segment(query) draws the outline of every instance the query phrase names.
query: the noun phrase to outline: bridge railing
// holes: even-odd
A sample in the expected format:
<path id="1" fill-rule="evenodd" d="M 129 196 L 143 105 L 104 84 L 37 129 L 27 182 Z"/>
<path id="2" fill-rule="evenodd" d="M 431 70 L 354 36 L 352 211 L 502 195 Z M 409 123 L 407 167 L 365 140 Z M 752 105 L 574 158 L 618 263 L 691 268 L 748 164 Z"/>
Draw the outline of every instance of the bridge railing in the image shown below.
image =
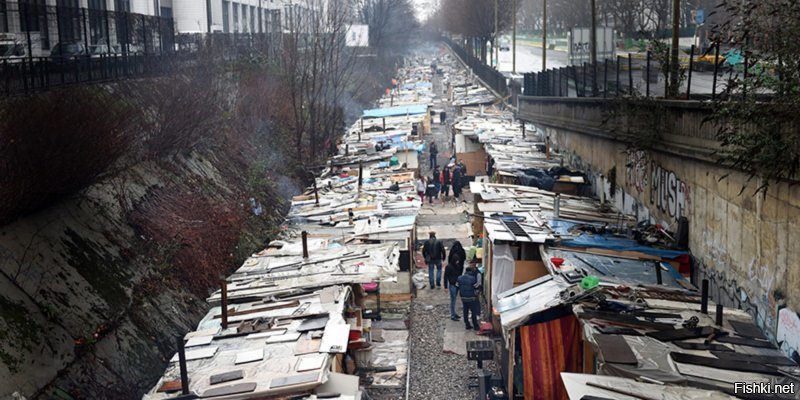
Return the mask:
<path id="1" fill-rule="evenodd" d="M 507 78 L 500 72 L 484 63 L 479 59 L 470 54 L 464 47 L 447 37 L 441 38 L 457 55 L 479 78 L 501 96 L 505 96 L 509 94 Z"/>
<path id="2" fill-rule="evenodd" d="M 658 63 L 650 51 L 643 53 L 631 53 L 611 59 L 601 60 L 596 63 L 587 63 L 550 69 L 540 72 L 523 74 L 523 94 L 527 96 L 591 97 L 613 97 L 635 95 L 649 97 L 664 97 L 669 90 L 669 78 L 666 72 L 668 65 L 663 67 Z M 728 79 L 747 70 L 747 59 L 737 65 L 731 65 L 720 52 L 720 44 L 715 44 L 701 52 L 693 44 L 688 53 L 680 58 L 682 74 L 678 91 L 678 98 L 693 99 L 715 99 L 724 94 Z"/>

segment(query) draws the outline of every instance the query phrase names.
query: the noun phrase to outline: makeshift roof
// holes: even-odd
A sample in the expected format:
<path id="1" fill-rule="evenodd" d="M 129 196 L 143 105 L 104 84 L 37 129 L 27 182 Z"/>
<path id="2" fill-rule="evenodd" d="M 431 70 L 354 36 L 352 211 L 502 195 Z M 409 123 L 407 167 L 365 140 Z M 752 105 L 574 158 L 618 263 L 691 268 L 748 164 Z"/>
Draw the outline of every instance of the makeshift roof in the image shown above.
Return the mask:
<path id="1" fill-rule="evenodd" d="M 327 379 L 332 358 L 331 353 L 343 352 L 347 345 L 350 326 L 343 318 L 345 300 L 352 294 L 347 286 L 332 286 L 311 293 L 276 301 L 255 301 L 232 305 L 228 329 L 221 329 L 220 308 L 214 306 L 199 324 L 197 330 L 187 335 L 185 344 L 190 391 L 201 396 L 229 399 L 238 398 L 256 398 L 314 389 Z M 173 393 L 157 391 L 163 386 L 180 379 L 177 353 L 172 359 L 163 376 L 152 390 L 144 395 L 143 399 L 165 399 L 174 397 Z M 241 393 L 236 393 L 233 386 L 216 382 L 225 382 L 225 376 L 235 376 L 234 383 Z M 273 321 L 269 329 L 259 328 L 266 320 Z M 224 397 L 217 392 L 234 392 Z M 304 325 L 314 327 L 306 331 L 302 329 Z M 255 329 L 249 332 L 242 330 L 246 327 Z M 256 312 L 261 309 L 270 309 L 263 312 Z"/>
<path id="2" fill-rule="evenodd" d="M 406 115 L 423 114 L 427 113 L 428 106 L 425 104 L 414 104 L 416 105 L 399 106 L 395 107 L 381 108 L 365 110 L 363 113 L 363 118 L 378 118 L 385 117 Z"/>

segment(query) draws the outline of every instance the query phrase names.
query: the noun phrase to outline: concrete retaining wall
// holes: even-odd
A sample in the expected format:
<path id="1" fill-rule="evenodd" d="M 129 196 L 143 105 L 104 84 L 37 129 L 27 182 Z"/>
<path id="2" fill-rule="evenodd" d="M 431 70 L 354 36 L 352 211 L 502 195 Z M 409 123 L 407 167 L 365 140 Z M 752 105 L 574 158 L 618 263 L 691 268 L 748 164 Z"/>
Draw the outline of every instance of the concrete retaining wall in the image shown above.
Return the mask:
<path id="1" fill-rule="evenodd" d="M 782 341 L 784 350 L 790 355 L 800 349 L 800 320 L 795 310 L 800 310 L 800 185 L 773 184 L 766 195 L 754 195 L 757 182 L 748 182 L 745 173 L 717 166 L 712 155 L 718 144 L 713 139 L 713 127 L 699 125 L 708 110 L 704 104 L 693 102 L 666 102 L 666 112 L 671 113 L 669 132 L 651 151 L 635 151 L 623 140 L 614 137 L 603 124 L 603 99 L 536 98 L 524 97 L 520 101 L 520 118 L 533 122 L 549 136 L 555 148 L 563 154 L 565 163 L 588 171 L 596 194 L 602 191 L 619 208 L 645 219 L 670 225 L 675 231 L 679 216 L 687 216 L 690 226 L 690 248 L 697 262 L 694 275 L 696 281 L 706 278 L 710 280 L 713 300 L 749 311 L 771 338 Z"/>

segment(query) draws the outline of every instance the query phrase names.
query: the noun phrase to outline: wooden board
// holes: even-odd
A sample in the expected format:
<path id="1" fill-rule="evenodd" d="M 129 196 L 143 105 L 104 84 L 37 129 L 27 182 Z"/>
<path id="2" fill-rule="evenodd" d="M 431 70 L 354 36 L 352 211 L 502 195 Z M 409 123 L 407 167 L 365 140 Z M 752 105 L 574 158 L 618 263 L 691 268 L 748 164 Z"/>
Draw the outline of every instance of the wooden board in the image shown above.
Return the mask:
<path id="1" fill-rule="evenodd" d="M 381 294 L 380 299 L 381 297 L 381 302 L 396 302 L 411 301 L 411 293 L 398 293 L 396 294 Z M 366 296 L 365 295 L 365 299 L 370 300 L 377 300 L 377 294 L 370 294 Z"/>
<path id="2" fill-rule="evenodd" d="M 157 390 L 157 392 L 173 392 L 180 391 L 182 388 L 182 381 L 179 379 L 175 379 L 177 380 L 165 381 Z"/>
<path id="3" fill-rule="evenodd" d="M 515 262 L 515 267 L 513 284 L 515 287 L 549 274 L 549 273 L 544 263 L 540 261 L 519 260 Z"/>
<path id="4" fill-rule="evenodd" d="M 320 348 L 321 343 L 321 339 L 300 339 L 296 344 L 294 350 L 294 355 L 300 355 L 314 353 L 318 353 Z"/>
<path id="5" fill-rule="evenodd" d="M 242 383 L 220 387 L 213 388 L 205 391 L 201 397 L 205 398 L 236 394 L 247 393 L 255 391 L 257 384 L 252 382 Z"/>
<path id="6" fill-rule="evenodd" d="M 243 379 L 243 370 L 237 370 L 228 372 L 220 374 L 210 376 L 210 385 L 214 385 L 217 384 L 236 380 Z"/>
<path id="7" fill-rule="evenodd" d="M 729 320 L 729 323 L 734 329 L 738 335 L 755 339 L 766 340 L 767 338 L 763 334 L 759 328 L 753 324 L 749 322 L 743 322 L 739 321 Z"/>

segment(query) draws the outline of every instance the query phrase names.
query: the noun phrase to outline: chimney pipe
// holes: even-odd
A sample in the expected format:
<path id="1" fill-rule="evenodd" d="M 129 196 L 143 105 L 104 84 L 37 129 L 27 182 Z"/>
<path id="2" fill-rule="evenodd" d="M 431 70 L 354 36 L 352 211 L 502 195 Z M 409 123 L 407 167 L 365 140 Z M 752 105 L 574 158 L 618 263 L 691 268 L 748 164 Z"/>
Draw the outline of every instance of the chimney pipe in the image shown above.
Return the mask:
<path id="1" fill-rule="evenodd" d="M 550 160 L 550 147 L 549 136 L 546 136 L 545 140 L 546 152 L 545 150 L 546 156 L 546 160 Z"/>
<path id="2" fill-rule="evenodd" d="M 345 144 L 345 156 L 349 156 L 349 144 Z"/>
<path id="3" fill-rule="evenodd" d="M 560 216 L 560 194 L 556 193 L 554 197 L 554 216 L 557 218 L 561 217 Z"/>
<path id="4" fill-rule="evenodd" d="M 179 363 L 181 384 L 181 390 L 183 395 L 189 395 L 189 386 L 188 375 L 185 352 L 184 341 L 184 337 L 176 336 L 176 342 L 178 346 Z"/>
<path id="5" fill-rule="evenodd" d="M 709 282 L 707 279 L 703 279 L 701 289 L 701 313 L 708 314 L 708 309 L 709 289 Z"/>
<path id="6" fill-rule="evenodd" d="M 360 120 L 360 130 L 358 136 L 358 141 L 360 144 L 361 140 L 361 136 L 364 130 L 364 123 L 363 116 Z"/>
<path id="7" fill-rule="evenodd" d="M 228 310 L 227 287 L 227 283 L 226 279 L 222 278 L 220 279 L 221 289 L 221 323 L 222 329 L 228 329 Z"/>
<path id="8" fill-rule="evenodd" d="M 319 203 L 319 198 L 317 185 L 316 180 L 316 178 L 314 178 L 314 182 L 313 184 L 315 199 L 315 203 L 318 207 Z"/>
<path id="9" fill-rule="evenodd" d="M 721 304 L 717 304 L 716 307 L 716 325 L 721 326 L 722 326 L 723 322 L 723 305 Z"/>
<path id="10" fill-rule="evenodd" d="M 302 239 L 303 258 L 306 259 L 309 257 L 307 238 L 308 233 L 306 231 L 302 231 L 301 235 Z"/>
<path id="11" fill-rule="evenodd" d="M 358 183 L 359 192 L 362 186 L 363 178 L 363 164 L 360 160 L 359 164 Z"/>
<path id="12" fill-rule="evenodd" d="M 661 267 L 660 262 L 656 262 L 658 261 L 654 262 L 656 271 L 657 284 L 659 285 L 663 285 L 663 280 Z"/>

